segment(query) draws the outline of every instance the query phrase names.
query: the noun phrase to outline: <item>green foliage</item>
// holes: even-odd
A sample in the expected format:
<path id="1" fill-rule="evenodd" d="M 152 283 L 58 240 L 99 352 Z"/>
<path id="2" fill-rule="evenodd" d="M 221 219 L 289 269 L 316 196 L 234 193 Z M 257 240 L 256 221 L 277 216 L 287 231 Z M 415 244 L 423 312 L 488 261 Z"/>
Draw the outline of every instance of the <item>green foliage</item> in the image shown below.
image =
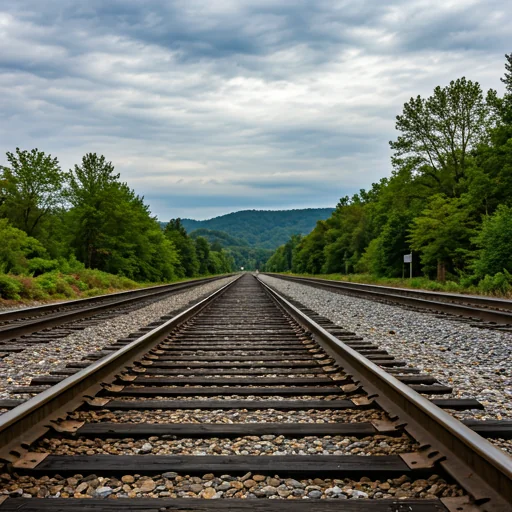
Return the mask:
<path id="1" fill-rule="evenodd" d="M 5 296 L 35 299 L 45 299 L 49 297 L 73 297 L 79 294 L 94 295 L 112 288 L 118 289 L 131 288 L 138 282 L 167 282 L 179 278 L 233 271 L 234 258 L 217 243 L 212 251 L 206 238 L 196 242 L 188 236 L 179 219 L 172 221 L 164 233 L 142 198 L 121 181 L 112 164 L 104 156 L 89 153 L 84 156 L 81 163 L 67 173 L 61 173 L 57 159 L 37 150 L 23 151 L 16 149 L 16 153 L 7 153 L 8 165 L 0 168 L 0 273 L 11 273 L 2 280 Z"/>
<path id="2" fill-rule="evenodd" d="M 208 241 L 205 238 L 199 237 L 195 240 L 195 245 L 196 253 L 199 264 L 199 273 L 203 275 L 208 274 L 209 270 L 208 266 L 210 253 Z"/>
<path id="3" fill-rule="evenodd" d="M 66 274 L 56 270 L 44 273 L 36 277 L 17 275 L 0 274 L 0 299 L 15 300 L 25 299 L 30 300 L 43 300 L 59 298 L 68 299 L 92 296 L 115 291 L 137 288 L 139 284 L 127 278 L 110 274 L 96 270 L 82 268 L 78 273 Z"/>
<path id="4" fill-rule="evenodd" d="M 485 294 L 498 295 L 508 295 L 512 288 L 512 277 L 510 273 L 505 270 L 503 272 L 499 272 L 492 276 L 487 274 L 483 279 L 479 281 L 478 285 L 478 289 L 481 293 Z"/>
<path id="5" fill-rule="evenodd" d="M 232 236 L 225 232 L 216 230 L 212 230 L 204 228 L 200 228 L 190 232 L 190 237 L 194 239 L 201 237 L 205 238 L 212 245 L 216 243 L 220 244 L 221 247 L 242 246 L 250 246 L 245 240 L 238 238 Z"/>
<path id="6" fill-rule="evenodd" d="M 164 235 L 168 241 L 172 243 L 179 256 L 179 263 L 176 269 L 177 275 L 180 277 L 193 277 L 199 275 L 200 271 L 200 264 L 198 258 L 194 241 L 188 236 L 186 231 L 181 222 L 181 219 L 177 218 L 178 219 L 171 219 L 164 229 Z"/>
<path id="7" fill-rule="evenodd" d="M 42 258 L 36 257 L 28 260 L 28 270 L 30 274 L 36 276 L 48 272 L 59 269 L 59 262 L 56 260 L 50 260 Z"/>
<path id="8" fill-rule="evenodd" d="M 480 85 L 464 78 L 453 81 L 446 88 L 436 87 L 432 96 L 426 99 L 419 97 L 413 98 L 405 104 L 403 113 L 396 118 L 396 128 L 400 133 L 396 141 L 389 142 L 394 151 L 393 164 L 400 169 L 404 164 L 413 166 L 419 172 L 430 176 L 449 193 L 465 175 L 468 153 L 485 138 L 490 119 L 490 110 L 484 99 Z"/>
<path id="9" fill-rule="evenodd" d="M 265 270 L 271 272 L 285 272 L 291 270 L 295 253 L 296 253 L 297 247 L 300 243 L 302 238 L 301 235 L 293 235 L 287 243 L 279 247 L 265 265 Z"/>
<path id="10" fill-rule="evenodd" d="M 10 276 L 6 275 L 0 275 L 0 298 L 5 299 L 14 299 L 19 300 L 20 296 L 19 294 L 22 290 L 22 286 L 20 282 L 14 278 Z"/>
<path id="11" fill-rule="evenodd" d="M 316 227 L 296 245 L 290 263 L 281 245 L 265 265 L 268 270 L 312 274 L 365 272 L 376 279 L 397 278 L 404 272 L 403 256 L 413 250 L 413 284 L 433 289 L 506 294 L 510 293 L 512 261 L 512 54 L 506 56 L 505 94 L 502 98 L 494 91 L 489 91 L 485 99 L 479 84 L 463 78 L 451 82 L 444 88 L 436 87 L 429 98 L 412 98 L 397 117 L 397 139 L 391 143 L 393 171 L 390 178 L 386 178 L 350 198 L 343 196 L 330 218 L 317 222 Z M 417 275 L 434 277 L 437 273 L 439 283 Z"/>
<path id="12" fill-rule="evenodd" d="M 9 166 L 0 166 L 0 214 L 9 219 L 14 226 L 24 231 L 30 236 L 34 235 L 49 215 L 56 210 L 61 203 L 63 182 L 64 176 L 58 164 L 58 160 L 36 149 L 29 151 L 16 149 L 15 153 L 7 152 L 7 159 Z"/>
<path id="13" fill-rule="evenodd" d="M 429 273 L 436 269 L 439 262 L 445 263 L 450 262 L 455 270 L 462 271 L 466 266 L 470 250 L 470 239 L 474 234 L 471 207 L 462 199 L 454 198 L 450 199 L 441 194 L 437 194 L 432 197 L 423 213 L 414 219 L 410 231 L 411 248 L 416 251 L 420 251 L 424 272 Z"/>
<path id="14" fill-rule="evenodd" d="M 230 237 L 237 239 L 237 241 L 231 240 L 227 243 L 222 243 L 223 247 L 248 245 L 254 248 L 269 249 L 273 250 L 284 243 L 294 234 L 308 234 L 314 227 L 318 219 L 326 219 L 332 212 L 333 208 L 319 208 L 315 209 L 305 209 L 274 211 L 248 210 L 232 213 L 204 221 L 197 221 L 189 219 L 181 219 L 185 229 L 192 234 L 195 230 L 204 229 L 210 231 L 224 232 Z M 202 232 L 198 235 L 209 238 L 212 234 Z"/>
<path id="15" fill-rule="evenodd" d="M 79 260 L 84 262 L 87 268 L 96 268 L 114 274 L 122 274 L 134 280 L 156 282 L 175 279 L 179 274 L 180 255 L 171 241 L 164 236 L 157 221 L 150 214 L 147 205 L 126 184 L 119 181 L 119 174 L 115 174 L 113 165 L 102 156 L 88 154 L 83 157 L 82 163 L 67 174 L 69 185 L 65 195 L 72 206 L 68 214 L 68 223 L 72 236 L 70 244 Z"/>
<path id="16" fill-rule="evenodd" d="M 7 219 L 0 219 L 0 272 L 11 272 L 21 274 L 30 272 L 29 266 L 30 258 L 40 257 L 45 255 L 46 252 L 43 246 L 35 239 L 28 236 L 25 232 L 10 225 Z"/>
<path id="17" fill-rule="evenodd" d="M 512 269 L 512 208 L 505 205 L 500 205 L 492 216 L 485 217 L 482 226 L 474 240 L 479 249 L 473 264 L 474 273 L 477 278 L 483 278 L 500 274 L 506 269 Z"/>

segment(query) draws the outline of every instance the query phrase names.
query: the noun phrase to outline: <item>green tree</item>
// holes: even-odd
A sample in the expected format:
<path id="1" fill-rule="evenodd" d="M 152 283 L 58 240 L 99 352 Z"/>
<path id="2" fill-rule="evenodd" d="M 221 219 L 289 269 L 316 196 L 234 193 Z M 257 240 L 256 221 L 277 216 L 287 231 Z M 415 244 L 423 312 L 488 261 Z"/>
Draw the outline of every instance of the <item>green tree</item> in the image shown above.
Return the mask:
<path id="1" fill-rule="evenodd" d="M 478 248 L 473 267 L 476 277 L 483 278 L 487 275 L 492 276 L 500 272 L 507 271 L 512 272 L 512 208 L 504 205 L 499 205 L 494 215 L 485 217 L 483 223 L 474 240 Z"/>
<path id="2" fill-rule="evenodd" d="M 39 241 L 32 237 L 29 237 L 25 232 L 10 225 L 7 219 L 0 219 L 0 239 L 2 242 L 0 245 L 0 273 L 5 273 L 9 272 L 17 274 L 27 273 L 29 270 L 29 260 L 32 258 L 40 258 L 46 256 L 46 251 Z"/>
<path id="3" fill-rule="evenodd" d="M 437 268 L 437 279 L 441 281 L 445 280 L 446 269 L 454 273 L 463 270 L 468 260 L 475 222 L 472 217 L 471 209 L 464 199 L 454 198 L 449 198 L 441 194 L 437 194 L 432 197 L 427 208 L 422 212 L 421 216 L 415 218 L 411 227 L 409 239 L 413 250 L 419 252 L 425 272 L 430 274 Z"/>
<path id="4" fill-rule="evenodd" d="M 158 281 L 169 280 L 177 276 L 177 268 L 180 263 L 179 256 L 173 244 L 164 236 L 156 219 L 151 217 L 148 206 L 126 184 L 119 181 L 119 174 L 115 173 L 114 166 L 103 157 L 90 153 L 83 157 L 81 165 L 77 165 L 68 174 L 68 188 L 65 195 L 72 206 L 67 216 L 68 225 L 71 235 L 71 244 L 79 260 L 84 262 L 86 267 L 95 268 L 116 274 L 121 274 L 136 280 Z"/>
<path id="5" fill-rule="evenodd" d="M 7 152 L 8 167 L 0 165 L 0 195 L 1 199 L 0 214 L 9 219 L 14 226 L 24 231 L 30 236 L 36 236 L 39 228 L 45 219 L 53 213 L 62 203 L 63 174 L 61 170 L 57 159 L 37 149 L 29 151 L 16 148 L 15 153 Z"/>
<path id="6" fill-rule="evenodd" d="M 188 235 L 179 218 L 175 219 L 171 219 L 165 227 L 164 230 L 164 234 L 167 239 L 172 242 L 179 254 L 180 262 L 177 270 L 180 277 L 193 277 L 199 275 L 199 263 L 194 242 Z"/>
<path id="7" fill-rule="evenodd" d="M 199 263 L 199 272 L 202 276 L 208 274 L 210 270 L 208 265 L 209 263 L 210 249 L 208 241 L 202 237 L 198 237 L 195 241 L 195 245 L 197 258 Z"/>
<path id="8" fill-rule="evenodd" d="M 438 185 L 441 191 L 451 195 L 461 194 L 457 184 L 465 177 L 469 153 L 480 143 L 485 140 L 490 122 L 490 108 L 484 100 L 480 85 L 463 77 L 451 82 L 446 88 L 436 87 L 432 96 L 426 99 L 417 96 L 404 105 L 403 113 L 396 118 L 396 129 L 401 133 L 395 141 L 390 141 L 391 148 L 394 152 L 392 160 L 395 167 L 410 166 L 420 173 L 430 176 Z"/>
<path id="9" fill-rule="evenodd" d="M 115 174 L 114 167 L 111 162 L 107 162 L 103 155 L 99 156 L 94 153 L 88 153 L 82 159 L 81 165 L 77 165 L 67 174 L 68 186 L 66 193 L 66 197 L 72 206 L 71 213 L 74 237 L 74 242 L 79 260 L 83 261 L 88 268 L 98 268 L 98 257 L 105 250 L 101 247 L 105 234 L 102 230 L 104 225 L 111 220 L 109 214 L 120 192 L 119 174 Z"/>

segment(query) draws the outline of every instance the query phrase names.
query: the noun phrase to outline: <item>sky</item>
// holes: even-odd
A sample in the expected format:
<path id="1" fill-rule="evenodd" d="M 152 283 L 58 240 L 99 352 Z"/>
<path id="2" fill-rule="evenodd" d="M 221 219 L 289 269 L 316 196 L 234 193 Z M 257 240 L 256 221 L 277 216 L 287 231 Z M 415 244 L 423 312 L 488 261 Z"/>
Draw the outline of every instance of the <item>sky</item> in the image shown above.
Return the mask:
<path id="1" fill-rule="evenodd" d="M 0 0 L 0 165 L 6 164 L 5 152 L 36 147 L 57 157 L 64 171 L 70 169 L 88 152 L 103 153 L 130 186 L 144 198 L 160 221 L 175 217 L 203 219 L 243 209 L 281 209 L 335 206 L 340 197 L 366 187 L 391 173 L 389 141 L 396 138 L 395 117 L 412 95 L 429 96 L 434 88 L 462 76 L 480 82 L 483 88 L 502 90 L 499 78 L 504 74 L 505 53 L 512 52 L 511 30 L 512 4 L 511 0 L 211 0 Z"/>

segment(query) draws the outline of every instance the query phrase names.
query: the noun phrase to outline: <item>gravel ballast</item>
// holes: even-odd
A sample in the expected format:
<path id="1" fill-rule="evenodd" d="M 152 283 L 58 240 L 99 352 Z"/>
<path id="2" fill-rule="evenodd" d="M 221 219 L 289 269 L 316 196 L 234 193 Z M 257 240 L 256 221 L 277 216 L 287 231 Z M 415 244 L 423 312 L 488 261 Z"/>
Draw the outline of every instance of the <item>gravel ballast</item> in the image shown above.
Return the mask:
<path id="1" fill-rule="evenodd" d="M 253 410 L 249 411 L 245 409 L 231 410 L 196 410 L 155 410 L 139 411 L 131 410 L 109 411 L 105 410 L 95 411 L 76 411 L 70 415 L 70 419 L 92 423 L 110 422 L 117 423 L 148 423 L 152 424 L 165 423 L 177 424 L 182 423 L 230 424 L 247 423 L 270 423 L 274 422 L 291 423 L 331 423 L 335 422 L 348 423 L 389 419 L 387 415 L 382 411 L 374 409 L 362 410 L 301 410 L 283 411 L 272 409 Z"/>
<path id="2" fill-rule="evenodd" d="M 34 452 L 49 452 L 53 455 L 95 455 L 99 454 L 126 455 L 148 454 L 157 455 L 296 455 L 357 455 L 361 456 L 374 455 L 390 455 L 415 451 L 420 447 L 405 435 L 398 437 L 379 435 L 363 438 L 339 436 L 309 436 L 298 438 L 291 438 L 281 435 L 265 435 L 261 436 L 246 436 L 230 439 L 216 437 L 196 439 L 191 438 L 167 439 L 155 436 L 146 439 L 118 438 L 94 439 L 82 438 L 74 439 L 46 438 L 40 441 Z"/>
<path id="3" fill-rule="evenodd" d="M 13 387 L 29 385 L 31 378 L 37 376 L 48 375 L 51 371 L 63 368 L 71 361 L 78 361 L 91 352 L 97 351 L 123 337 L 132 333 L 165 315 L 171 314 L 193 301 L 213 292 L 231 281 L 234 277 L 229 277 L 201 285 L 195 288 L 179 292 L 162 300 L 126 314 L 103 321 L 97 325 L 73 333 L 65 337 L 56 339 L 47 343 L 34 344 L 27 350 L 17 353 L 13 353 L 0 360 L 0 398 L 29 398 L 29 395 L 20 395 L 8 393 Z"/>
<path id="4" fill-rule="evenodd" d="M 38 479 L 28 476 L 14 477 L 5 473 L 0 475 L 0 494 L 29 498 L 33 497 L 46 498 L 56 497 L 69 498 L 187 498 L 220 499 L 238 498 L 247 499 L 312 499 L 364 499 L 421 498 L 430 499 L 461 496 L 465 493 L 456 485 L 448 483 L 436 474 L 425 480 L 412 480 L 405 475 L 394 479 L 373 481 L 364 477 L 357 481 L 349 479 L 303 479 L 299 480 L 248 473 L 242 476 L 205 474 L 201 477 L 193 477 L 172 472 L 168 472 L 157 476 L 133 475 L 129 474 L 106 477 L 96 475 L 68 477 L 56 476 L 52 478 L 45 477 Z"/>
<path id="5" fill-rule="evenodd" d="M 456 417 L 482 419 L 512 419 L 512 379 L 510 361 L 512 342 L 512 333 L 475 328 L 466 323 L 439 318 L 434 315 L 413 312 L 400 307 L 322 290 L 309 286 L 291 282 L 268 276 L 261 276 L 262 280 L 284 294 L 310 308 L 346 329 L 354 332 L 389 352 L 392 356 L 435 377 L 442 383 L 453 387 L 453 393 L 442 398 L 477 398 L 485 407 L 485 411 L 457 412 Z"/>

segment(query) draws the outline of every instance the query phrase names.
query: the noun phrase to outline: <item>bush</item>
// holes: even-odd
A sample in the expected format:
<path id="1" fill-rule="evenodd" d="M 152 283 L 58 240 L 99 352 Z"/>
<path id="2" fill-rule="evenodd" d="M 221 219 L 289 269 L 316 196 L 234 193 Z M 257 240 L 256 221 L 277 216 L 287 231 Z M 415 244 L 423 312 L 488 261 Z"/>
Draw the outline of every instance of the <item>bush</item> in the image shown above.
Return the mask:
<path id="1" fill-rule="evenodd" d="M 511 291 L 512 275 L 505 270 L 503 273 L 498 271 L 494 276 L 486 275 L 478 284 L 478 290 L 482 293 L 496 295 L 507 295 Z"/>
<path id="2" fill-rule="evenodd" d="M 56 260 L 50 260 L 42 258 L 36 257 L 28 260 L 28 270 L 32 275 L 37 276 L 47 272 L 50 272 L 59 269 L 59 262 Z"/>
<path id="3" fill-rule="evenodd" d="M 34 279 L 34 280 L 44 293 L 51 295 L 55 294 L 57 290 L 57 282 L 58 278 L 57 274 L 52 272 L 53 273 L 48 273 L 42 274 Z"/>
<path id="4" fill-rule="evenodd" d="M 15 279 L 21 284 L 22 288 L 21 294 L 22 298 L 25 298 L 33 300 L 43 300 L 48 298 L 48 294 L 41 288 L 34 278 L 27 276 L 16 276 Z"/>
<path id="5" fill-rule="evenodd" d="M 6 299 L 10 299 L 19 300 L 20 296 L 19 294 L 22 290 L 23 286 L 19 281 L 12 277 L 7 275 L 0 275 L 0 298 Z"/>
<path id="6" fill-rule="evenodd" d="M 486 290 L 489 286 L 498 288 L 505 285 L 503 269 L 512 270 L 512 207 L 508 207 L 500 204 L 493 216 L 485 217 L 480 231 L 474 240 L 479 248 L 478 256 L 473 263 L 473 268 L 477 277 L 482 278 L 481 284 Z"/>
<path id="7" fill-rule="evenodd" d="M 17 300 L 25 299 L 34 300 L 41 300 L 59 298 L 71 298 L 90 297 L 120 290 L 134 289 L 141 285 L 125 277 L 113 275 L 100 271 L 88 269 L 82 269 L 77 273 L 65 274 L 56 270 L 41 274 L 36 277 L 20 275 L 0 274 L 0 299 Z"/>

